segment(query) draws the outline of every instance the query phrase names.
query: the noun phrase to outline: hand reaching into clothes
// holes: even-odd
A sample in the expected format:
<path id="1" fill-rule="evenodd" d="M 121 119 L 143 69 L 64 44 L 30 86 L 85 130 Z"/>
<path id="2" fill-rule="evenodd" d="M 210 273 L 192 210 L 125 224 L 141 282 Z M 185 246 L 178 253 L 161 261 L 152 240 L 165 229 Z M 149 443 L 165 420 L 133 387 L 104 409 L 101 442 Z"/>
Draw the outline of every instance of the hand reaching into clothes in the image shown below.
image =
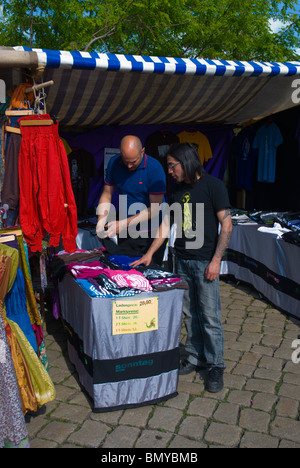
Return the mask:
<path id="1" fill-rule="evenodd" d="M 133 268 L 134 268 L 141 265 L 148 266 L 151 264 L 152 260 L 152 256 L 151 254 L 147 252 L 147 253 L 143 255 L 140 259 L 135 261 L 128 266 L 130 266 Z"/>

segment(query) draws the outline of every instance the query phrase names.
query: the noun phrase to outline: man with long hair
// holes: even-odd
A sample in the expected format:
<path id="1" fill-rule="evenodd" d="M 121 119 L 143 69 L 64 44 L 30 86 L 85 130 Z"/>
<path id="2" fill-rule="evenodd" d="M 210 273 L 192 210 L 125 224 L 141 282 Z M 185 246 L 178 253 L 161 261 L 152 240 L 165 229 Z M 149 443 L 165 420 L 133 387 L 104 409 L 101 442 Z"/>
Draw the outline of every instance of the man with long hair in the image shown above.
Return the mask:
<path id="1" fill-rule="evenodd" d="M 175 144 L 169 149 L 167 157 L 167 167 L 176 183 L 175 187 L 169 195 L 169 205 L 180 203 L 181 209 L 181 225 L 177 227 L 177 234 L 175 244 L 176 267 L 178 275 L 188 283 L 190 289 L 185 292 L 183 307 L 187 336 L 185 347 L 187 358 L 181 362 L 180 374 L 187 374 L 203 368 L 207 369 L 206 389 L 211 393 L 219 392 L 224 387 L 223 374 L 225 367 L 223 359 L 224 347 L 223 327 L 221 321 L 221 307 L 219 289 L 220 262 L 230 239 L 232 228 L 229 197 L 224 182 L 208 174 L 204 170 L 194 146 L 189 143 Z M 149 265 L 155 252 L 160 246 L 168 235 L 170 223 L 165 216 L 159 228 L 159 233 L 152 243 L 148 251 L 140 260 L 133 263 L 133 267 L 143 264 Z M 201 213 L 200 207 L 204 208 L 202 217 L 197 216 L 197 212 Z"/>

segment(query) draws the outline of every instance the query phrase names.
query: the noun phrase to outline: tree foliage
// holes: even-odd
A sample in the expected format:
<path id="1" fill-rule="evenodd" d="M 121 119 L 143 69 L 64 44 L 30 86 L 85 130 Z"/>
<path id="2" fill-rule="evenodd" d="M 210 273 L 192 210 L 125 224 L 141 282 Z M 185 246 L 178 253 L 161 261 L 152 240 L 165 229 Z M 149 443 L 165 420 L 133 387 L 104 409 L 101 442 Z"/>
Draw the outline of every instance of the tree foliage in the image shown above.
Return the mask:
<path id="1" fill-rule="evenodd" d="M 58 50 L 72 50 L 106 52 L 116 53 L 216 59 L 281 61 L 296 60 L 300 58 L 296 51 L 299 46 L 300 20 L 296 9 L 298 1 L 292 0 L 104 0 L 4 0 L 0 2 L 2 10 L 0 17 L 0 44 L 7 46 L 17 45 Z M 270 21 L 281 21 L 282 27 L 275 33 L 271 30 Z"/>

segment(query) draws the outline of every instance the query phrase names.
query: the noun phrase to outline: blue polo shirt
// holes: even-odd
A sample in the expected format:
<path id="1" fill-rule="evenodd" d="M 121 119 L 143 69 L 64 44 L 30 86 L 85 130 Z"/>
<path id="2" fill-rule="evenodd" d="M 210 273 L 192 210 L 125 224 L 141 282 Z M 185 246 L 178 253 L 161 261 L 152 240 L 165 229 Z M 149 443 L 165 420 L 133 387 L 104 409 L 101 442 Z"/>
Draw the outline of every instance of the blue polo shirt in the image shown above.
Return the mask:
<path id="1" fill-rule="evenodd" d="M 117 155 L 110 159 L 106 173 L 105 184 L 109 185 L 116 186 L 120 195 L 127 195 L 127 216 L 129 207 L 134 203 L 142 203 L 148 207 L 150 206 L 149 194 L 166 194 L 166 178 L 163 167 L 159 161 L 148 155 L 144 154 L 142 161 L 137 169 L 133 171 L 129 171 L 126 165 L 123 163 L 121 155 Z M 130 213 L 131 217 L 134 213 Z"/>

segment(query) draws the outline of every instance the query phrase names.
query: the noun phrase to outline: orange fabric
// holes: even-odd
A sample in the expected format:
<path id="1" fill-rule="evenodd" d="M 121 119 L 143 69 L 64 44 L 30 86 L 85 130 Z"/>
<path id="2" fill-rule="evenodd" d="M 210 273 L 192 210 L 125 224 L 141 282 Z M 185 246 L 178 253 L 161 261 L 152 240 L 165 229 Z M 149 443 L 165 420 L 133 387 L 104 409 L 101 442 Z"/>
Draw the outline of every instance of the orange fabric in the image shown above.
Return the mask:
<path id="1" fill-rule="evenodd" d="M 32 87 L 32 84 L 28 83 L 21 83 L 14 91 L 11 98 L 9 109 L 28 109 L 28 105 L 27 101 L 29 101 L 30 105 L 32 105 L 34 101 L 34 92 L 26 93 L 25 92 L 26 89 Z"/>

